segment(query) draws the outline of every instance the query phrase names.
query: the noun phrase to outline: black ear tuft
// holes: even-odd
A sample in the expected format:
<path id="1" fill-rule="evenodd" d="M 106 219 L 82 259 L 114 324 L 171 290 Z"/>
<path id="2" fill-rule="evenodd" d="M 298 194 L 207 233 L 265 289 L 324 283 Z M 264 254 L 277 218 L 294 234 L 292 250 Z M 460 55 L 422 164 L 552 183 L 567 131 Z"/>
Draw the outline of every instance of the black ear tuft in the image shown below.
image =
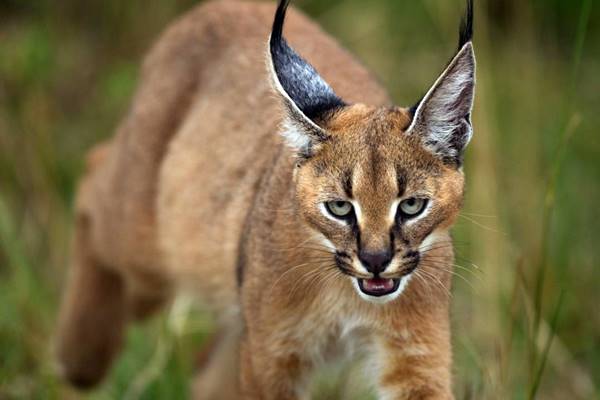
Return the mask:
<path id="1" fill-rule="evenodd" d="M 473 9 L 473 0 L 467 0 L 467 6 L 459 28 L 459 37 L 458 50 L 462 49 L 465 44 L 473 40 L 473 22 L 474 18 Z"/>
<path id="2" fill-rule="evenodd" d="M 327 113 L 346 104 L 337 96 L 329 85 L 322 79 L 313 66 L 299 56 L 287 43 L 282 34 L 286 11 L 291 0 L 281 0 L 278 5 L 275 16 L 269 44 L 271 60 L 277 83 L 281 86 L 279 89 L 285 97 L 290 97 L 285 101 L 294 103 L 287 106 L 296 107 L 293 112 L 299 111 L 313 123 Z"/>
<path id="3" fill-rule="evenodd" d="M 459 28 L 459 35 L 458 48 L 457 52 L 459 52 L 467 43 L 472 42 L 473 38 L 474 12 L 473 0 L 467 0 L 467 6 L 464 14 L 461 20 Z M 423 100 L 423 96 L 418 102 L 413 105 L 409 110 L 410 115 L 414 118 L 416 111 Z"/>
<path id="4" fill-rule="evenodd" d="M 271 49 L 273 49 L 274 44 L 280 42 L 283 38 L 283 27 L 288 6 L 289 6 L 290 0 L 281 0 L 278 5 L 276 11 L 272 28 L 270 45 L 271 43 Z"/>

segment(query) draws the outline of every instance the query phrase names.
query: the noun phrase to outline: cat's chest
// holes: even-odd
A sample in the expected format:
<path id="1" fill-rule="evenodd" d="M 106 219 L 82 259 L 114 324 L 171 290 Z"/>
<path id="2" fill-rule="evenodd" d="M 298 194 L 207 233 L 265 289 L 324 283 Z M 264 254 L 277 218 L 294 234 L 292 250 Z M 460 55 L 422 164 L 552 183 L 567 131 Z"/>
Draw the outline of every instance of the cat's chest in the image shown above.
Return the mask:
<path id="1" fill-rule="evenodd" d="M 370 393 L 371 387 L 361 378 L 364 374 L 364 369 L 370 360 L 375 348 L 371 331 L 364 327 L 357 325 L 355 321 L 341 321 L 335 324 L 321 324 L 317 326 L 313 325 L 311 332 L 304 336 L 303 355 L 314 366 L 301 392 L 305 394 L 315 391 L 319 393 L 330 390 L 337 385 L 344 387 L 349 385 L 348 379 L 354 380 L 351 386 L 361 393 Z"/>
<path id="2" fill-rule="evenodd" d="M 347 318 L 326 320 L 318 318 L 313 319 L 309 318 L 303 321 L 299 327 L 298 332 L 302 350 L 305 358 L 311 361 L 315 366 L 331 364 L 354 359 L 361 356 L 372 347 L 373 340 L 371 331 L 356 320 Z"/>

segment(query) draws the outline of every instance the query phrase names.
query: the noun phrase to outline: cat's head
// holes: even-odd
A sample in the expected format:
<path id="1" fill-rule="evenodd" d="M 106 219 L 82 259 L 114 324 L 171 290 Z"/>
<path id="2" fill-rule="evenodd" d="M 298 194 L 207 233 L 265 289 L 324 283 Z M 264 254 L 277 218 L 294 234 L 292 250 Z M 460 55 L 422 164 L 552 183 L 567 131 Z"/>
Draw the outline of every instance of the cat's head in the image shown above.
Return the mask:
<path id="1" fill-rule="evenodd" d="M 307 222 L 333 254 L 338 268 L 350 277 L 360 295 L 368 300 L 383 302 L 391 300 L 399 295 L 427 251 L 440 245 L 439 240 L 455 220 L 463 200 L 464 179 L 461 169 L 464 151 L 472 136 L 470 117 L 473 103 L 475 78 L 475 61 L 472 43 L 472 1 L 468 2 L 467 12 L 462 24 L 458 51 L 425 96 L 412 108 L 381 108 L 360 104 L 348 104 L 339 98 L 313 67 L 290 48 L 281 34 L 288 0 L 279 4 L 270 40 L 270 64 L 273 82 L 285 106 L 283 136 L 297 159 L 295 179 L 298 208 Z"/>

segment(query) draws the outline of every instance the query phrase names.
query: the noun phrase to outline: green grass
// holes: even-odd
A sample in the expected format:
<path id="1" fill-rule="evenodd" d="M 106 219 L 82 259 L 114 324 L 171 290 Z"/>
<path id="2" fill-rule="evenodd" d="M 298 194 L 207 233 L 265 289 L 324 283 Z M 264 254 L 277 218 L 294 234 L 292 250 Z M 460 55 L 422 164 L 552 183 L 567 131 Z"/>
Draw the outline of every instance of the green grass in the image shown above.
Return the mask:
<path id="1" fill-rule="evenodd" d="M 478 58 L 478 80 L 474 138 L 466 159 L 467 203 L 455 230 L 458 258 L 453 293 L 455 391 L 459 399 L 600 399 L 600 315 L 598 311 L 600 191 L 600 141 L 598 135 L 600 100 L 600 7 L 591 0 L 481 0 L 477 1 L 476 50 Z M 0 3 L 0 265 L 0 399 L 69 399 L 83 396 L 66 387 L 53 373 L 52 337 L 68 259 L 73 197 L 86 149 L 110 135 L 128 106 L 142 55 L 168 22 L 196 2 L 191 0 L 81 2 L 40 0 L 26 2 L 11 0 Z M 463 1 L 425 0 L 416 2 L 344 0 L 329 1 L 301 0 L 296 2 L 377 73 L 399 104 L 411 104 L 426 90 L 451 54 Z M 171 308 L 152 320 L 129 329 L 125 350 L 103 385 L 84 397 L 92 399 L 135 398 L 183 398 L 193 373 L 193 360 L 210 329 L 210 321 L 200 311 Z M 356 372 L 343 368 L 327 372 L 318 382 L 315 398 L 329 399 L 359 392 L 348 384 Z M 344 385 L 331 384 L 340 378 Z"/>

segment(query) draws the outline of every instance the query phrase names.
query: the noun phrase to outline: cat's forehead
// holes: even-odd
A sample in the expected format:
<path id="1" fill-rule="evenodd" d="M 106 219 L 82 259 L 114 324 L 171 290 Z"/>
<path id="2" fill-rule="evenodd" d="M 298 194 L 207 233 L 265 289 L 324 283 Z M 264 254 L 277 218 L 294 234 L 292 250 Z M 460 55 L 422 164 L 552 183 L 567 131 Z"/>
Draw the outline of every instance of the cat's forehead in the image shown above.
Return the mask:
<path id="1" fill-rule="evenodd" d="M 405 133 L 412 120 L 408 110 L 401 108 L 377 108 L 360 105 L 354 105 L 337 113 L 328 125 L 328 131 L 332 136 L 318 158 L 318 169 L 332 173 L 344 179 L 350 179 L 357 184 L 364 183 L 378 185 L 408 178 L 419 179 L 426 175 L 437 175 L 442 164 L 422 147 L 421 140 Z"/>
<path id="2" fill-rule="evenodd" d="M 409 110 L 399 107 L 374 107 L 362 104 L 354 104 L 356 105 L 347 106 L 339 110 L 331 116 L 326 125 L 326 129 L 334 136 L 346 137 L 359 135 L 357 136 L 364 139 L 371 138 L 383 137 L 388 134 L 395 132 L 399 133 L 405 131 L 410 125 L 412 118 Z"/>

